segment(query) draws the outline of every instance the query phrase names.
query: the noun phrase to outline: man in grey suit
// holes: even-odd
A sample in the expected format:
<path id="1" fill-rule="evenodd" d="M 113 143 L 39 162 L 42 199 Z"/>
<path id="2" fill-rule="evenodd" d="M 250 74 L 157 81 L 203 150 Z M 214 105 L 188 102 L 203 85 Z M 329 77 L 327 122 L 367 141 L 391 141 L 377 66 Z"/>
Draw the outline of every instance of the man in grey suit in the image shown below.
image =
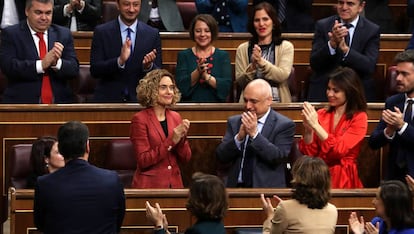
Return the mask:
<path id="1" fill-rule="evenodd" d="M 60 153 L 65 157 L 66 166 L 53 173 L 39 177 L 35 188 L 34 207 L 34 222 L 38 230 L 46 234 L 64 233 L 69 234 L 114 234 L 119 232 L 121 227 L 125 212 L 125 199 L 123 187 L 116 172 L 104 169 L 98 168 L 89 164 L 88 159 L 90 150 L 89 143 L 89 131 L 86 125 L 77 121 L 70 121 L 61 126 L 58 131 L 58 148 Z"/>
<path id="2" fill-rule="evenodd" d="M 272 92 L 269 83 L 262 79 L 256 79 L 248 83 L 243 93 L 244 102 L 246 111 L 240 115 L 231 116 L 228 120 L 226 133 L 221 143 L 216 150 L 216 154 L 219 161 L 224 164 L 228 164 L 229 169 L 226 183 L 227 187 L 286 187 L 285 170 L 295 131 L 295 125 L 292 120 L 278 113 L 271 108 L 272 100 Z"/>
<path id="3" fill-rule="evenodd" d="M 338 0 L 337 5 L 337 15 L 332 16 L 319 20 L 315 25 L 315 30 L 310 59 L 310 64 L 313 70 L 313 74 L 309 82 L 308 101 L 327 101 L 326 94 L 326 89 L 328 81 L 328 75 L 339 66 L 349 67 L 355 70 L 358 74 L 363 84 L 367 101 L 376 101 L 375 86 L 374 80 L 372 76 L 375 71 L 377 61 L 379 53 L 380 31 L 380 27 L 359 14 L 363 11 L 366 2 L 362 0 Z"/>

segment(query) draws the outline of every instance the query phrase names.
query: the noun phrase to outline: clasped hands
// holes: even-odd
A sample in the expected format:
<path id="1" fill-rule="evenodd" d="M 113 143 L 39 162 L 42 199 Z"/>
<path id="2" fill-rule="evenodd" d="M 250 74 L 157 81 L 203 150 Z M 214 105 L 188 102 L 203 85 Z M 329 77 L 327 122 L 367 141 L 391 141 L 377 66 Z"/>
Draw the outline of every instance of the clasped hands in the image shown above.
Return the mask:
<path id="1" fill-rule="evenodd" d="M 209 74 L 210 65 L 207 60 L 206 58 L 201 58 L 197 60 L 197 70 L 199 75 L 199 79 L 205 81 L 205 80 L 209 78 L 207 77 L 211 74 Z"/>
<path id="2" fill-rule="evenodd" d="M 118 59 L 119 64 L 123 66 L 129 58 L 130 57 L 132 52 L 131 49 L 132 43 L 133 43 L 130 38 L 126 38 L 126 40 L 123 44 L 121 48 L 121 52 L 119 58 Z M 143 59 L 142 63 L 145 70 L 149 70 L 151 67 L 151 66 L 155 60 L 156 59 L 157 51 L 158 50 L 154 49 L 153 50 L 146 54 Z"/>
<path id="3" fill-rule="evenodd" d="M 237 137 L 239 141 L 243 141 L 248 134 L 250 137 L 254 137 L 257 131 L 257 121 L 258 121 L 256 113 L 251 111 L 247 111 L 241 114 L 241 123 L 242 121 Z"/>
<path id="4" fill-rule="evenodd" d="M 303 108 L 301 112 L 301 113 L 303 117 L 303 123 L 306 131 L 313 131 L 319 123 L 318 120 L 318 115 L 316 109 L 308 102 L 304 102 L 303 104 Z"/>
<path id="5" fill-rule="evenodd" d="M 188 132 L 190 125 L 190 121 L 187 119 L 183 119 L 181 123 L 181 124 L 174 128 L 173 133 L 172 141 L 176 144 L 182 139 L 185 138 Z"/>
<path id="6" fill-rule="evenodd" d="M 375 226 L 370 222 L 365 222 L 363 216 L 360 216 L 359 220 L 356 212 L 351 212 L 350 216 L 349 217 L 349 223 L 350 227 L 354 234 L 378 234 L 379 232 L 379 222 L 377 222 Z"/>
<path id="7" fill-rule="evenodd" d="M 163 227 L 163 228 L 167 234 L 171 234 L 170 233 L 168 230 L 168 223 L 165 213 L 164 215 L 160 207 L 159 203 L 155 203 L 155 207 L 151 206 L 151 205 L 147 200 L 146 202 L 146 215 L 147 219 L 151 222 L 157 227 Z"/>
<path id="8" fill-rule="evenodd" d="M 58 42 L 55 42 L 53 48 L 46 53 L 46 54 L 41 61 L 42 67 L 44 71 L 53 66 L 56 66 L 57 62 L 61 57 L 63 52 L 64 47 L 62 43 Z"/>
<path id="9" fill-rule="evenodd" d="M 265 212 L 267 219 L 269 219 L 273 217 L 274 215 L 274 208 L 271 202 L 271 199 L 269 198 L 265 198 L 264 194 L 262 194 L 260 195 L 261 199 L 263 208 L 264 213 Z M 281 198 L 276 195 L 273 195 L 273 197 L 276 202 L 276 204 L 274 205 L 278 206 L 278 205 L 282 200 Z"/>
<path id="10" fill-rule="evenodd" d="M 265 62 L 262 56 L 262 51 L 260 46 L 256 44 L 253 46 L 251 58 L 252 69 L 257 69 L 259 67 L 263 67 L 265 64 Z"/>
<path id="11" fill-rule="evenodd" d="M 392 111 L 388 109 L 383 110 L 382 113 L 382 118 L 387 125 L 386 130 L 385 128 L 387 135 L 389 135 L 390 136 L 394 134 L 395 131 L 397 131 L 403 127 L 404 123 L 405 123 L 403 114 L 398 107 L 394 107 L 394 111 Z"/>
<path id="12" fill-rule="evenodd" d="M 69 9 L 67 10 L 71 13 L 74 9 L 79 10 L 81 10 L 83 8 L 84 4 L 85 4 L 83 0 L 69 0 L 68 7 Z"/>
<path id="13" fill-rule="evenodd" d="M 349 32 L 348 28 L 346 27 L 341 23 L 337 20 L 335 20 L 335 22 L 331 30 L 331 32 L 328 32 L 329 40 L 329 42 L 332 48 L 337 49 L 335 48 L 339 47 L 343 53 L 347 53 L 349 49 L 349 46 L 346 44 L 345 39 Z"/>

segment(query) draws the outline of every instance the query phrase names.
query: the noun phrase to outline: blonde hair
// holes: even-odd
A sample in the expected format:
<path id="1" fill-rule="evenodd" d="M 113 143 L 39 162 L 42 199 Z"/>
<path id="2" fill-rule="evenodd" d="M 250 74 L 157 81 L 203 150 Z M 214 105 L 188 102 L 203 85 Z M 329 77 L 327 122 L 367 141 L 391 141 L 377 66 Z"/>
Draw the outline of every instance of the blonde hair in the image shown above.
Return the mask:
<path id="1" fill-rule="evenodd" d="M 158 99 L 159 91 L 158 93 L 160 80 L 165 76 L 170 77 L 174 85 L 174 93 L 172 103 L 172 105 L 176 104 L 181 99 L 181 94 L 176 86 L 175 79 L 171 73 L 164 69 L 155 69 L 146 74 L 144 78 L 140 80 L 136 88 L 137 97 L 138 101 L 141 105 L 146 107 L 150 107 L 155 105 Z"/>

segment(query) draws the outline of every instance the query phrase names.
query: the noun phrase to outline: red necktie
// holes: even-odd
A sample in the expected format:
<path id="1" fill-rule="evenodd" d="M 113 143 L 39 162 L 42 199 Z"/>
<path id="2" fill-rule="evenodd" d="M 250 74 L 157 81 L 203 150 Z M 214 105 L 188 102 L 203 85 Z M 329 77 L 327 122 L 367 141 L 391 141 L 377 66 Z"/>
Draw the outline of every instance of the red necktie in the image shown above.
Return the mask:
<path id="1" fill-rule="evenodd" d="M 53 99 L 53 95 L 51 85 L 49 76 L 46 71 L 43 76 L 42 82 L 41 95 L 41 103 L 46 104 L 51 104 Z M 46 54 L 46 46 L 43 35 L 45 33 L 41 32 L 36 32 L 36 34 L 39 38 L 39 53 L 40 59 L 43 59 Z"/>

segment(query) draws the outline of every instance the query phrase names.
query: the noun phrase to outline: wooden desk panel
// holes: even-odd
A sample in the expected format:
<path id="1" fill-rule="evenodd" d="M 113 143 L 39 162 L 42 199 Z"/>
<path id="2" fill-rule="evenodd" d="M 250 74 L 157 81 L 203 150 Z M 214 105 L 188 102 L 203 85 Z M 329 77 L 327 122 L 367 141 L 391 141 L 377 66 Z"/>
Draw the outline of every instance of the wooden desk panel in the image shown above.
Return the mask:
<path id="1" fill-rule="evenodd" d="M 11 152 L 11 147 L 15 144 L 31 142 L 38 137 L 44 135 L 56 135 L 57 129 L 65 122 L 71 120 L 79 120 L 88 125 L 90 132 L 91 155 L 89 159 L 92 164 L 102 166 L 107 151 L 108 143 L 111 139 L 128 139 L 130 123 L 132 115 L 143 108 L 137 104 L 99 104 L 41 105 L 12 105 L 2 104 L 0 108 L 0 146 L 3 152 L 0 164 L 2 170 L 1 179 L 2 185 L 1 189 L 3 201 L 0 205 L 3 221 L 7 218 L 7 194 L 9 182 L 9 159 Z M 243 105 L 237 103 L 219 104 L 194 103 L 192 104 L 179 104 L 172 109 L 179 111 L 183 118 L 188 118 L 191 122 L 191 128 L 188 136 L 193 154 L 191 162 L 182 166 L 184 183 L 188 185 L 192 172 L 199 171 L 213 174 L 217 173 L 215 154 L 215 150 L 225 132 L 227 118 L 232 115 L 242 113 Z M 383 175 L 384 152 L 380 150 L 370 150 L 365 139 L 359 162 L 359 171 L 364 184 L 369 187 L 377 187 Z M 292 119 L 297 124 L 296 137 L 298 138 L 303 131 L 302 120 L 300 113 L 302 103 L 292 103 L 290 104 L 274 104 L 274 109 Z M 369 104 L 368 119 L 368 134 L 374 129 L 378 122 L 384 103 Z M 319 107 L 324 106 L 319 103 Z"/>
<path id="2" fill-rule="evenodd" d="M 145 217 L 145 201 L 149 201 L 152 203 L 159 202 L 169 221 L 169 226 L 177 231 L 183 232 L 187 228 L 195 221 L 185 207 L 188 191 L 187 189 L 181 189 L 163 190 L 159 189 L 150 191 L 149 190 L 125 189 L 126 199 L 126 215 L 123 224 L 121 234 L 132 233 L 138 234 L 145 233 L 151 233 L 153 226 L 149 223 Z M 290 189 L 228 189 L 229 197 L 229 208 L 224 220 L 224 224 L 228 234 L 233 233 L 234 229 L 240 227 L 261 227 L 265 217 L 259 196 L 261 192 L 267 196 L 271 196 L 275 193 L 283 199 L 289 199 L 291 195 Z M 368 220 L 374 216 L 375 212 L 371 202 L 375 195 L 376 189 L 362 189 L 358 190 L 333 190 L 331 202 L 338 208 L 338 219 L 336 233 L 349 233 L 348 218 L 351 211 L 356 211 Z M 33 204 L 34 190 L 11 190 L 11 198 L 10 202 L 11 212 L 11 234 L 29 233 L 35 230 L 33 222 Z"/>

